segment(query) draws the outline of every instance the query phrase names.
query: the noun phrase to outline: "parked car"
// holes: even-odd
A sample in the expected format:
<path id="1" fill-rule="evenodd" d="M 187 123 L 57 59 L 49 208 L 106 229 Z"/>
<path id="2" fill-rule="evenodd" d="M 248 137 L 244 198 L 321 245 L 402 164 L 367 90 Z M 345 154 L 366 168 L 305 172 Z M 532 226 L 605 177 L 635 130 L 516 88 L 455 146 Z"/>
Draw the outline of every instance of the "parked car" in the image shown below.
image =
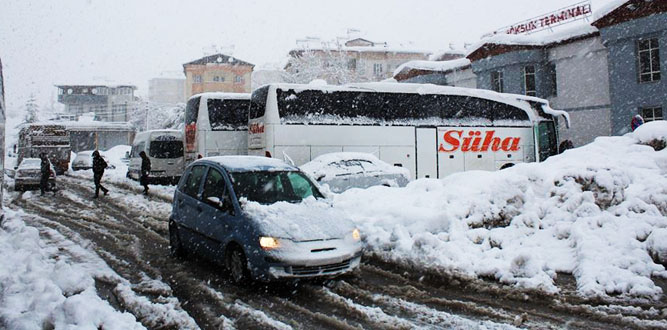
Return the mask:
<path id="1" fill-rule="evenodd" d="M 224 265 L 236 283 L 245 282 L 250 279 L 265 281 L 284 279 L 323 277 L 333 277 L 352 271 L 359 266 L 361 255 L 360 233 L 351 222 L 325 199 L 314 183 L 300 170 L 277 159 L 247 156 L 220 156 L 200 159 L 192 163 L 186 168 L 175 192 L 172 211 L 169 222 L 170 245 L 172 255 L 181 256 L 187 252 L 195 253 Z"/>
<path id="2" fill-rule="evenodd" d="M 92 169 L 92 156 L 93 150 L 87 150 L 85 151 L 81 151 L 77 153 L 72 163 L 72 170 L 76 171 L 81 170 L 85 170 Z M 115 166 L 110 163 L 105 155 L 101 151 L 100 154 L 107 163 L 107 168 L 115 168 Z"/>
<path id="3" fill-rule="evenodd" d="M 15 171 L 14 181 L 15 179 L 14 187 L 15 191 L 25 191 L 23 190 L 38 188 L 40 184 L 41 176 L 41 160 L 37 158 L 24 158 Z M 56 172 L 52 163 L 51 166 L 51 174 L 48 181 L 49 186 L 52 188 L 56 188 Z"/>
<path id="4" fill-rule="evenodd" d="M 409 181 L 409 171 L 405 168 L 393 166 L 382 161 L 373 155 L 368 153 L 346 152 L 337 152 L 322 155 L 299 167 L 314 179 L 321 184 L 328 184 L 332 192 L 339 193 L 351 188 L 367 188 L 373 186 L 381 185 L 395 187 L 405 187 Z"/>

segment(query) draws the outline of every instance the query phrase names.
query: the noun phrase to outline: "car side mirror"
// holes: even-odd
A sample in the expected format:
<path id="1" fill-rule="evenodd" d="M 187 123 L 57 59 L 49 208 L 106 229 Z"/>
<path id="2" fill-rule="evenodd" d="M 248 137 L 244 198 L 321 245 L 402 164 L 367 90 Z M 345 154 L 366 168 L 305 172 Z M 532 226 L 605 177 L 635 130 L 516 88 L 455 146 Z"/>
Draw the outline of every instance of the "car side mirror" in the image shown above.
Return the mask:
<path id="1" fill-rule="evenodd" d="M 226 198 L 222 200 L 220 198 L 211 196 L 206 198 L 206 203 L 207 203 L 212 206 L 217 208 L 222 211 L 227 212 L 231 214 L 233 213 L 233 208 L 231 202 L 229 198 Z"/>
<path id="2" fill-rule="evenodd" d="M 319 182 L 323 179 L 324 179 L 326 175 L 324 174 L 322 174 L 316 177 L 316 181 Z"/>

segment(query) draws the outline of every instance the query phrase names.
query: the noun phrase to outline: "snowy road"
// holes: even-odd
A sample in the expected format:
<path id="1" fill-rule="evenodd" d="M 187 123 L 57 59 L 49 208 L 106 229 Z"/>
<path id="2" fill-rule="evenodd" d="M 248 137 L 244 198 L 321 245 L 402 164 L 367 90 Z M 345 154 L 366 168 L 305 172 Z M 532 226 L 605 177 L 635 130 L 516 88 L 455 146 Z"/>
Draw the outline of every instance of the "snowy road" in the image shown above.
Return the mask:
<path id="1" fill-rule="evenodd" d="M 24 221 L 30 226 L 53 229 L 77 244 L 93 250 L 122 278 L 133 285 L 120 285 L 118 280 L 106 277 L 94 278 L 98 294 L 118 310 L 130 312 L 147 328 L 192 328 L 197 326 L 204 329 L 231 328 L 321 329 L 326 328 L 346 329 L 479 328 L 505 329 L 514 327 L 541 328 L 598 328 L 663 327 L 667 305 L 664 301 L 587 301 L 575 296 L 574 282 L 566 276 L 559 276 L 560 297 L 548 296 L 532 291 L 523 291 L 483 280 L 466 280 L 445 274 L 425 273 L 404 265 L 389 264 L 369 255 L 357 274 L 333 281 L 265 286 L 239 287 L 232 285 L 219 266 L 202 260 L 181 260 L 168 257 L 167 219 L 171 209 L 168 196 L 136 197 L 139 187 L 109 182 L 110 196 L 91 201 L 92 181 L 77 177 L 59 177 L 61 191 L 55 196 L 40 197 L 31 193 L 13 194 L 9 208 L 25 211 Z"/>

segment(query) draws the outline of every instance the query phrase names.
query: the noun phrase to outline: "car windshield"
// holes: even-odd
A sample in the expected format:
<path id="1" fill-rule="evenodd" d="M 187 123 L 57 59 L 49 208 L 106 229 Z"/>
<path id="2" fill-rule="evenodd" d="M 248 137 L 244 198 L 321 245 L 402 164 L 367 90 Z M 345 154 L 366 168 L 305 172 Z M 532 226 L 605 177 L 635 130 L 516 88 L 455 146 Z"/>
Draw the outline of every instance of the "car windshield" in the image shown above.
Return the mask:
<path id="1" fill-rule="evenodd" d="M 378 167 L 378 166 L 367 160 L 359 159 L 350 159 L 346 160 L 342 160 L 337 162 L 330 163 L 328 166 L 334 169 L 337 176 L 345 175 L 349 175 L 361 173 L 366 172 L 377 172 L 381 170 Z"/>
<path id="2" fill-rule="evenodd" d="M 237 198 L 243 198 L 263 204 L 272 204 L 280 201 L 295 202 L 299 202 L 308 197 L 323 198 L 323 196 L 310 180 L 303 173 L 296 171 L 253 171 L 251 172 L 234 172 L 230 173 L 231 179 Z"/>
<path id="3" fill-rule="evenodd" d="M 41 160 L 39 159 L 24 159 L 21 163 L 20 167 L 23 168 L 37 168 L 41 166 Z"/>

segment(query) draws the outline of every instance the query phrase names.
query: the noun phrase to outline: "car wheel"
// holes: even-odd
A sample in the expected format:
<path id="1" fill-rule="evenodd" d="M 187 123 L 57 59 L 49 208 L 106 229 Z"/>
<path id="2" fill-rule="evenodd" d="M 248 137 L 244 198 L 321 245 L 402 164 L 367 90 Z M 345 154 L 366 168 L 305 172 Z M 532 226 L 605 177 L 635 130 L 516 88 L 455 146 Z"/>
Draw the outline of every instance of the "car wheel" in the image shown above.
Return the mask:
<path id="1" fill-rule="evenodd" d="M 240 284 L 247 283 L 250 278 L 250 273 L 247 266 L 247 260 L 243 252 L 240 247 L 234 245 L 229 251 L 226 256 L 226 266 L 229 273 L 233 282 Z"/>
<path id="2" fill-rule="evenodd" d="M 185 256 L 186 254 L 181 241 L 180 236 L 178 232 L 178 225 L 174 221 L 170 221 L 169 224 L 170 251 L 171 256 L 179 258 Z"/>

